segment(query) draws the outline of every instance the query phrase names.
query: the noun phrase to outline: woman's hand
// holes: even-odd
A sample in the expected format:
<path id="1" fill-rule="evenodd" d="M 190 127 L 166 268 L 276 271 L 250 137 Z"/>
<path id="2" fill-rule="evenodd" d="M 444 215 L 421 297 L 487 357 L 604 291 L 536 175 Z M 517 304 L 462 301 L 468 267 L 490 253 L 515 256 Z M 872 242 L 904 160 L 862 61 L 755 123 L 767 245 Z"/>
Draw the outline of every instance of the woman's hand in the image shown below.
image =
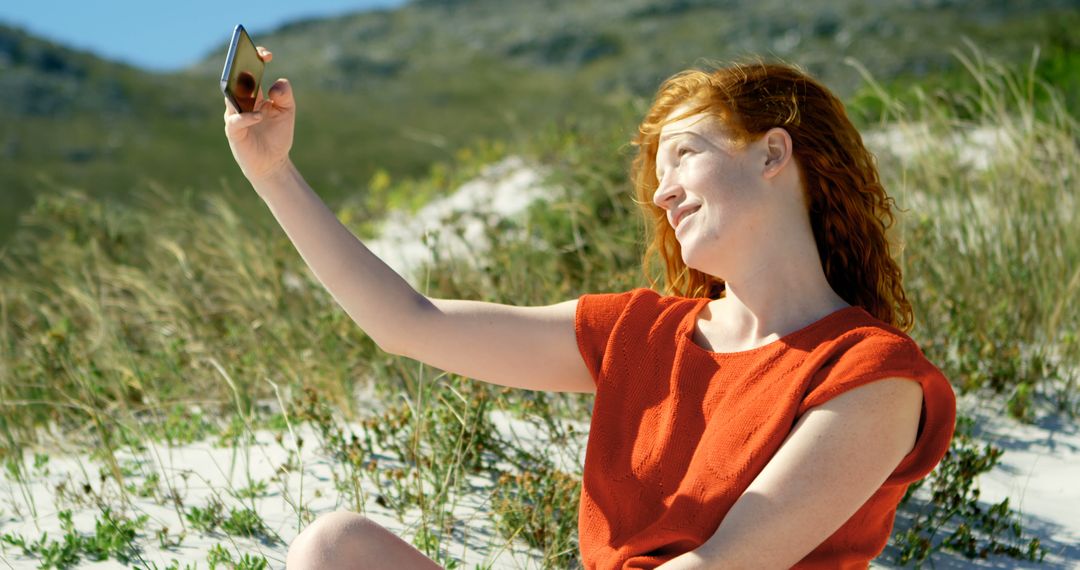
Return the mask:
<path id="1" fill-rule="evenodd" d="M 255 107 L 252 112 L 241 113 L 232 108 L 226 98 L 225 104 L 226 108 L 224 116 L 225 130 L 234 158 L 248 180 L 253 182 L 274 175 L 289 164 L 289 154 L 293 141 L 295 117 L 295 103 L 288 79 L 280 78 L 272 85 L 264 98 L 261 88 L 257 96 Z M 272 52 L 260 46 L 256 49 L 265 63 L 272 60 Z"/>

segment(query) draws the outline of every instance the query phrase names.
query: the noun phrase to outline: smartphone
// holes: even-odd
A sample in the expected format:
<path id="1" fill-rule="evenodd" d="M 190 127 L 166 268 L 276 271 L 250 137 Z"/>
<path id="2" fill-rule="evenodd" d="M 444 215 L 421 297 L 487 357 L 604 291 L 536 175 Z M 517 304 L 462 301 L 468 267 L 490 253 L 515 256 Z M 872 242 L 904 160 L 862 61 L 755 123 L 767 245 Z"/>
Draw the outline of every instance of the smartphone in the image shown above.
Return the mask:
<path id="1" fill-rule="evenodd" d="M 237 25 L 233 32 L 220 82 L 222 92 L 238 112 L 249 112 L 254 110 L 255 103 L 259 92 L 265 64 L 259 56 L 254 43 L 242 25 Z"/>

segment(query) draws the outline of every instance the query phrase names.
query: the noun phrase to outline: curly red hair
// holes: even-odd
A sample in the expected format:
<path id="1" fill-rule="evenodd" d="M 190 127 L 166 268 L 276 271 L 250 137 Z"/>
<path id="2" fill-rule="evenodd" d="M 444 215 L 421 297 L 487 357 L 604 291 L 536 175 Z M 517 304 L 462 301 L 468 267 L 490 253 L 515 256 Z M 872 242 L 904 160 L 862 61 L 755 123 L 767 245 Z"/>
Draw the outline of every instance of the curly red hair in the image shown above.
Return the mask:
<path id="1" fill-rule="evenodd" d="M 725 289 L 724 280 L 687 267 L 682 260 L 680 246 L 663 210 L 652 202 L 658 184 L 655 169 L 659 132 L 665 124 L 702 112 L 721 119 L 739 143 L 753 142 L 774 126 L 786 129 L 792 140 L 794 158 L 800 173 L 814 237 L 828 284 L 849 304 L 862 307 L 877 318 L 907 332 L 913 327 L 913 313 L 903 288 L 900 266 L 893 259 L 887 232 L 894 224 L 894 202 L 880 182 L 874 158 L 846 114 L 843 103 L 822 84 L 794 65 L 760 62 L 735 64 L 710 70 L 688 69 L 664 80 L 632 143 L 639 150 L 632 164 L 631 175 L 649 234 L 642 267 L 653 288 L 657 285 L 648 268 L 657 257 L 665 269 L 665 293 L 689 297 L 721 298 Z M 686 102 L 690 110 L 680 116 L 667 119 L 672 110 Z"/>

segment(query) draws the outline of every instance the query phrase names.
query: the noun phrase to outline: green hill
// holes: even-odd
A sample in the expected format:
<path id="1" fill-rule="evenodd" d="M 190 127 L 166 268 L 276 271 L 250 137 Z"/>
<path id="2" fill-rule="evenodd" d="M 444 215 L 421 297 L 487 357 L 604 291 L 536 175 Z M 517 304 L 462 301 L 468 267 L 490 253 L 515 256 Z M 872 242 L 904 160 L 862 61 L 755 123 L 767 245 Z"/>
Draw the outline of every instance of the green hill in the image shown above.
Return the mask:
<path id="1" fill-rule="evenodd" d="M 612 109 L 629 100 L 642 107 L 663 78 L 689 65 L 751 53 L 773 54 L 803 65 L 847 98 L 858 90 L 861 76 L 844 58 L 857 57 L 875 76 L 903 89 L 909 80 L 954 75 L 960 65 L 949 52 L 968 36 L 987 53 L 1011 62 L 1030 59 L 1033 46 L 1040 45 L 1046 73 L 1076 82 L 1077 52 L 1072 32 L 1080 22 L 1080 1 L 1002 2 L 989 0 L 918 2 L 892 0 L 876 3 L 873 11 L 857 1 L 796 3 L 675 0 L 503 2 L 484 0 L 427 0 L 393 9 L 291 23 L 255 39 L 275 52 L 269 78 L 288 76 L 294 83 L 300 108 L 294 159 L 316 188 L 331 202 L 363 192 L 379 168 L 394 178 L 424 174 L 434 162 L 451 160 L 456 149 L 480 139 L 503 140 L 528 137 L 540 127 L 585 116 L 625 120 Z M 0 90 L 6 99 L 0 117 L 0 244 L 36 195 L 69 186 L 84 188 L 90 195 L 125 201 L 155 184 L 177 191 L 213 192 L 224 185 L 246 185 L 231 159 L 221 128 L 222 101 L 217 85 L 224 45 L 181 73 L 157 74 L 105 61 L 0 25 Z"/>

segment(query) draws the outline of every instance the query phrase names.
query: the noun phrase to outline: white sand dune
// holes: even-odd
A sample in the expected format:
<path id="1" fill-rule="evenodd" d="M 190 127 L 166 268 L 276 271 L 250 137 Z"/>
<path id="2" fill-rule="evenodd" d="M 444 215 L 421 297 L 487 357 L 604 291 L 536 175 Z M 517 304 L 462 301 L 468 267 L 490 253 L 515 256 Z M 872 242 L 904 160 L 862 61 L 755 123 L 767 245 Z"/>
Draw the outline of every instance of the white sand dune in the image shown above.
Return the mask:
<path id="1" fill-rule="evenodd" d="M 489 246 L 486 234 L 485 217 L 520 219 L 533 201 L 552 197 L 553 192 L 543 185 L 544 173 L 539 167 L 530 164 L 520 157 L 510 156 L 485 168 L 477 178 L 464 184 L 452 195 L 429 202 L 412 215 L 399 212 L 392 212 L 381 225 L 378 238 L 364 243 L 368 248 L 414 286 L 423 278 L 413 273 L 424 264 L 434 261 L 433 249 L 437 249 L 442 255 L 475 264 Z M 451 228 L 448 221 L 460 218 L 464 231 L 459 235 Z"/>
<path id="2" fill-rule="evenodd" d="M 171 448 L 148 440 L 144 453 L 119 452 L 116 458 L 129 474 L 124 482 L 141 488 L 151 473 L 158 474 L 163 494 L 181 497 L 184 507 L 179 510 L 169 503 L 128 493 L 127 509 L 131 516 L 149 515 L 147 538 L 137 541 L 143 552 L 132 564 L 166 566 L 171 560 L 207 567 L 207 552 L 218 543 L 239 557 L 239 552 L 263 555 L 274 568 L 283 568 L 287 546 L 306 524 L 298 515 L 300 505 L 315 515 L 342 509 L 355 510 L 355 505 L 342 503 L 341 493 L 335 489 L 335 472 L 341 480 L 351 479 L 343 466 L 326 455 L 313 428 L 306 426 L 295 432 L 305 443 L 296 455 L 296 440 L 287 433 L 279 442 L 273 432 L 257 431 L 253 442 L 235 447 L 219 447 L 209 440 Z M 86 535 L 93 532 L 95 518 L 101 518 L 100 504 L 113 505 L 114 512 L 125 504 L 115 480 L 101 477 L 109 468 L 85 454 L 50 459 L 45 467 L 20 484 L 6 478 L 0 485 L 0 533 L 21 535 L 33 541 L 45 533 L 54 541 L 63 535 L 58 514 L 63 509 L 73 510 L 75 528 Z M 444 537 L 446 554 L 463 562 L 465 568 L 538 568 L 542 555 L 518 541 L 508 543 L 493 525 L 489 502 L 494 483 L 477 476 L 468 481 L 470 490 L 449 500 L 455 522 L 453 536 Z M 231 508 L 249 507 L 256 511 L 268 527 L 270 540 L 231 537 L 219 532 L 211 535 L 190 529 L 177 548 L 163 548 L 153 534 L 164 527 L 174 541 L 185 526 L 180 513 L 195 507 L 203 507 L 215 496 Z M 561 469 L 580 474 L 584 458 L 584 436 L 574 445 L 558 447 L 562 453 L 552 454 L 552 444 L 543 438 L 533 424 L 494 410 L 491 416 L 501 435 L 527 451 L 552 455 Z M 366 479 L 360 479 L 364 497 L 363 513 L 409 541 L 424 522 L 416 508 L 402 518 L 376 501 L 379 491 Z M 7 545 L 2 552 L 3 565 L 14 568 L 36 568 L 38 564 Z M 269 483 L 264 497 L 240 500 L 230 493 L 260 481 Z M 76 496 L 87 497 L 87 504 L 79 505 L 59 496 L 56 490 L 61 484 Z M 115 560 L 99 562 L 84 561 L 79 568 L 127 568 Z M 387 453 L 379 458 L 382 467 L 396 466 Z M 361 434 L 364 428 L 356 423 L 347 427 L 354 433 Z M 291 464 L 285 476 L 279 476 L 279 468 Z M 575 428 L 587 433 L 587 425 Z"/>
<path id="3" fill-rule="evenodd" d="M 149 473 L 159 473 L 162 490 L 174 489 L 186 507 L 203 506 L 215 495 L 230 507 L 251 506 L 281 541 L 276 543 L 189 531 L 178 548 L 163 549 L 152 534 L 165 527 L 174 540 L 184 526 L 175 507 L 131 494 L 130 513 L 149 515 L 146 537 L 140 540 L 142 560 L 162 568 L 173 560 L 205 567 L 208 550 L 217 543 L 232 552 L 264 555 L 273 568 L 283 568 L 286 546 L 304 526 L 296 514 L 301 503 L 315 515 L 342 509 L 354 510 L 334 487 L 334 472 L 344 479 L 348 474 L 320 448 L 315 430 L 305 426 L 296 433 L 307 443 L 300 450 L 302 466 L 295 465 L 285 478 L 275 475 L 296 448 L 295 440 L 287 434 L 279 443 L 272 432 L 256 432 L 254 444 L 236 447 L 217 447 L 209 440 L 173 448 L 147 441 L 147 452 L 136 455 L 126 451 L 117 455 L 122 466 L 134 472 L 124 482 L 141 487 Z M 1021 514 L 1024 531 L 1040 538 L 1049 553 L 1042 564 L 1026 563 L 1002 557 L 974 562 L 954 553 L 940 552 L 933 557 L 934 568 L 1080 568 L 1080 432 L 1074 424 L 1052 422 L 1027 426 L 1010 419 L 976 398 L 963 398 L 961 408 L 976 419 L 983 438 L 1007 450 L 998 465 L 978 482 L 986 506 L 1008 497 Z M 73 509 L 75 528 L 86 534 L 93 532 L 94 518 L 102 516 L 99 501 L 119 507 L 124 504 L 114 480 L 99 477 L 108 467 L 83 455 L 51 458 L 44 470 L 33 471 L 29 479 L 19 484 L 8 478 L 0 482 L 0 533 L 13 533 L 36 539 L 45 531 L 54 541 L 62 534 L 57 513 L 64 509 Z M 452 510 L 456 527 L 444 550 L 469 568 L 540 568 L 541 554 L 518 542 L 508 544 L 493 526 L 488 505 L 493 484 L 479 477 L 470 481 L 470 491 L 457 497 Z M 540 436 L 533 425 L 497 411 L 492 414 L 501 434 L 531 451 L 555 453 L 560 469 L 580 474 L 588 426 L 575 426 L 581 436 L 573 445 L 554 448 Z M 365 514 L 410 541 L 424 521 L 416 511 L 402 519 L 375 501 L 379 491 L 363 478 Z M 6 545 L 0 555 L 0 567 L 35 568 L 39 564 Z M 265 497 L 239 501 L 229 491 L 245 488 L 253 481 L 268 481 Z M 58 496 L 56 486 L 63 485 L 76 495 L 87 497 L 88 503 L 80 506 Z M 118 561 L 80 563 L 84 568 L 124 568 Z M 872 566 L 876 568 L 896 568 L 885 557 Z M 353 433 L 360 433 L 363 426 L 351 425 Z M 89 496 L 82 491 L 83 484 L 92 488 Z"/>
<path id="4" fill-rule="evenodd" d="M 999 568 L 1030 568 L 1053 569 L 1080 568 L 1080 429 L 1075 422 L 1051 415 L 1033 424 L 1026 424 L 1010 418 L 997 399 L 968 394 L 959 398 L 958 407 L 960 412 L 975 420 L 975 432 L 979 440 L 1001 448 L 1004 452 L 996 467 L 979 477 L 976 485 L 980 491 L 980 505 L 987 507 L 1008 498 L 1010 507 L 1018 512 L 1026 538 L 1038 537 L 1047 554 L 1042 563 L 1020 561 L 1003 557 L 986 560 L 969 560 L 956 553 L 940 552 L 932 558 L 935 569 Z M 914 499 L 925 501 L 929 495 L 921 489 Z M 874 567 L 891 568 L 897 567 L 882 560 Z"/>

